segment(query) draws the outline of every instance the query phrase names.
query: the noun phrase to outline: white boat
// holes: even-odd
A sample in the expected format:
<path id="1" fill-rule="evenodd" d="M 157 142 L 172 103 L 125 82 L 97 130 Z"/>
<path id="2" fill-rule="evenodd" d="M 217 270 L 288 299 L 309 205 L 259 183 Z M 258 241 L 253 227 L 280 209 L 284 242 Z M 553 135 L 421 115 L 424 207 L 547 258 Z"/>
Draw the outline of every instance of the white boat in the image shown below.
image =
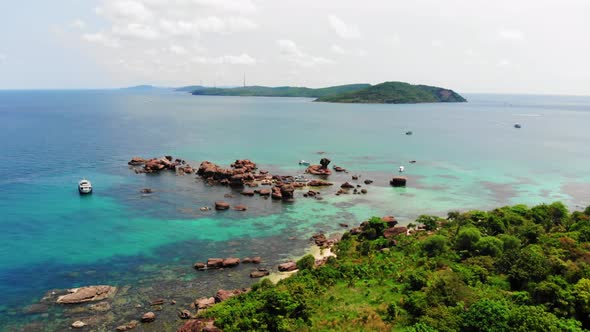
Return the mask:
<path id="1" fill-rule="evenodd" d="M 404 166 L 400 166 L 399 169 L 400 174 L 402 171 L 403 173 L 405 169 Z"/>
<path id="2" fill-rule="evenodd" d="M 92 186 L 91 182 L 85 179 L 81 179 L 83 180 L 79 181 L 78 188 L 80 194 L 88 194 L 92 193 Z"/>
<path id="3" fill-rule="evenodd" d="M 300 160 L 299 163 L 299 165 L 305 166 L 309 166 L 310 164 L 310 163 L 304 160 Z"/>
<path id="4" fill-rule="evenodd" d="M 304 183 L 306 183 L 310 181 L 309 179 L 305 178 L 305 176 L 303 175 L 298 175 L 294 177 L 295 182 Z"/>

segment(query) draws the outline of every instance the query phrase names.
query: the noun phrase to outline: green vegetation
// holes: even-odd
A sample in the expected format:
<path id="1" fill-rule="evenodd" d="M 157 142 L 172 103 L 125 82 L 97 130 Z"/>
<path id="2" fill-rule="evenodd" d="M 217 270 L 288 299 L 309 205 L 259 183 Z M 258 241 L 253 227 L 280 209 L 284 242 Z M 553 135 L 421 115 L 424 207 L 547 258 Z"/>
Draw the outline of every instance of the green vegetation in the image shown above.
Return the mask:
<path id="1" fill-rule="evenodd" d="M 194 85 L 190 86 L 186 86 L 177 88 L 173 91 L 182 92 L 192 92 L 198 90 L 206 89 L 206 87 L 198 85 Z"/>
<path id="2" fill-rule="evenodd" d="M 311 255 L 298 261 L 299 272 L 275 285 L 266 280 L 256 284 L 251 292 L 230 299 L 209 309 L 202 315 L 216 318 L 216 325 L 226 331 L 527 331 L 583 331 L 590 327 L 590 211 L 569 213 L 561 202 L 529 208 L 522 205 L 498 208 L 492 211 L 451 212 L 446 219 L 422 216 L 415 223 L 427 222 L 432 231 L 422 230 L 389 238 L 384 237 L 385 224 L 377 217 L 361 226 L 359 234 L 346 233 L 334 249 L 338 257 L 329 259 L 322 267 L 313 267 Z"/>
<path id="3" fill-rule="evenodd" d="M 405 103 L 423 103 L 446 102 L 463 102 L 467 101 L 463 97 L 451 90 L 435 87 L 423 85 L 413 85 L 402 82 L 385 82 L 360 90 L 322 97 L 318 98 L 317 101 L 326 102 L 349 103 L 392 103 L 396 104 Z"/>
<path id="4" fill-rule="evenodd" d="M 229 96 L 253 96 L 276 97 L 304 97 L 315 98 L 360 90 L 370 86 L 369 84 L 352 84 L 350 85 L 346 85 L 323 88 L 316 89 L 301 87 L 291 87 L 287 86 L 283 87 L 274 87 L 252 86 L 232 88 L 212 88 L 198 89 L 192 92 L 193 95 Z"/>

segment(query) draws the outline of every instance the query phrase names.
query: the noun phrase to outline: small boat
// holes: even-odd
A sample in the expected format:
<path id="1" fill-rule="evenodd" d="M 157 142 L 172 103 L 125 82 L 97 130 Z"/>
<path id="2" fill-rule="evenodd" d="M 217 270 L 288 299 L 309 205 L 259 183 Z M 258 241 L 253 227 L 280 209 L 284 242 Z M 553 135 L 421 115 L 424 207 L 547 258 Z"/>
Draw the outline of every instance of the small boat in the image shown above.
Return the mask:
<path id="1" fill-rule="evenodd" d="M 295 182 L 304 183 L 309 182 L 310 180 L 304 177 L 306 176 L 303 175 L 298 175 L 294 177 Z"/>
<path id="2" fill-rule="evenodd" d="M 521 127 L 521 125 L 517 123 L 517 124 L 514 125 L 514 128 L 520 129 Z"/>
<path id="3" fill-rule="evenodd" d="M 408 135 L 412 135 L 414 133 L 412 131 L 408 131 L 404 134 Z"/>
<path id="4" fill-rule="evenodd" d="M 92 186 L 91 182 L 85 179 L 81 179 L 83 180 L 79 181 L 78 188 L 80 194 L 88 194 L 92 193 Z"/>
<path id="5" fill-rule="evenodd" d="M 408 162 L 412 164 L 416 163 L 416 160 L 411 160 Z"/>
<path id="6" fill-rule="evenodd" d="M 305 166 L 309 166 L 310 164 L 310 163 L 304 160 L 300 160 L 299 163 L 299 165 Z"/>
<path id="7" fill-rule="evenodd" d="M 402 171 L 403 173 L 405 169 L 404 166 L 400 166 L 399 169 L 400 174 Z"/>

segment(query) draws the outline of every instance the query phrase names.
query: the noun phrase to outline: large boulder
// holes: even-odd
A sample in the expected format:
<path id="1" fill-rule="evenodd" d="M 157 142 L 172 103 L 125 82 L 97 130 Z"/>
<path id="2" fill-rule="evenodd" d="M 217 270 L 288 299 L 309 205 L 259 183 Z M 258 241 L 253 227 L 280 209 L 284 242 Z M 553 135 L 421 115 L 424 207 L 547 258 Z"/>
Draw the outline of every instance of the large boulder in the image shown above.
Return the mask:
<path id="1" fill-rule="evenodd" d="M 262 268 L 255 270 L 250 273 L 250 278 L 259 278 L 264 277 L 269 275 L 271 273 L 267 270 L 268 269 Z"/>
<path id="2" fill-rule="evenodd" d="M 212 307 L 215 303 L 215 299 L 214 297 L 210 297 L 208 298 L 204 297 L 196 300 L 195 301 L 195 307 L 199 310 L 203 310 Z"/>
<path id="3" fill-rule="evenodd" d="M 91 302 L 103 300 L 111 297 L 115 295 L 117 288 L 112 286 L 104 285 L 100 285 L 96 286 L 89 286 L 71 289 L 68 290 L 69 294 L 63 295 L 58 297 L 56 303 L 61 304 L 74 304 L 87 302 Z"/>
<path id="4" fill-rule="evenodd" d="M 306 170 L 306 172 L 315 175 L 330 175 L 331 171 L 329 170 L 328 166 L 331 161 L 330 160 L 326 158 L 322 158 L 319 165 L 310 165 Z"/>
<path id="5" fill-rule="evenodd" d="M 215 209 L 218 210 L 228 210 L 230 208 L 230 204 L 226 202 L 220 201 L 216 201 L 215 204 Z"/>
<path id="6" fill-rule="evenodd" d="M 388 225 L 388 227 L 392 227 L 396 225 L 398 223 L 395 217 L 393 216 L 385 216 L 380 219 Z"/>
<path id="7" fill-rule="evenodd" d="M 240 264 L 240 259 L 231 257 L 232 258 L 227 258 L 223 260 L 222 265 L 222 267 L 234 267 Z"/>
<path id="8" fill-rule="evenodd" d="M 290 201 L 294 199 L 294 190 L 295 190 L 293 185 L 284 185 L 280 187 L 280 192 L 283 200 Z"/>
<path id="9" fill-rule="evenodd" d="M 207 262 L 207 268 L 214 269 L 223 267 L 223 263 L 224 259 L 220 258 L 209 258 Z"/>
<path id="10" fill-rule="evenodd" d="M 290 262 L 283 263 L 278 266 L 278 270 L 281 272 L 288 272 L 292 271 L 297 270 L 297 266 L 295 262 L 294 261 L 290 261 Z"/>
<path id="11" fill-rule="evenodd" d="M 400 177 L 393 177 L 390 181 L 390 185 L 394 187 L 405 187 L 406 185 L 407 179 L 408 178 L 399 176 Z"/>

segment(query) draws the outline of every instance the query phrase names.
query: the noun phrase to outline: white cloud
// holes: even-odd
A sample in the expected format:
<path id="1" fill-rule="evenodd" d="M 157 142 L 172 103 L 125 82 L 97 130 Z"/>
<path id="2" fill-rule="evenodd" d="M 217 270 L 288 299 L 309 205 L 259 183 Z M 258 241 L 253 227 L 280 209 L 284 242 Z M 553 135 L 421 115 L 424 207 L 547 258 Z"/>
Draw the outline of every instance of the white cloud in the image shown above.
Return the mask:
<path id="1" fill-rule="evenodd" d="M 444 42 L 440 40 L 432 40 L 431 42 L 431 46 L 436 48 L 440 48 L 440 47 L 444 46 Z"/>
<path id="2" fill-rule="evenodd" d="M 79 19 L 75 19 L 71 24 L 72 27 L 82 30 L 85 29 L 87 25 L 83 20 Z"/>
<path id="3" fill-rule="evenodd" d="M 356 26 L 347 24 L 337 17 L 333 15 L 329 15 L 328 18 L 331 26 L 338 36 L 345 39 L 349 39 L 360 38 L 361 35 L 360 32 Z"/>
<path id="4" fill-rule="evenodd" d="M 101 45 L 106 47 L 113 48 L 118 48 L 121 46 L 119 41 L 103 33 L 89 33 L 83 35 L 82 38 L 87 41 L 93 43 Z"/>
<path id="5" fill-rule="evenodd" d="M 156 15 L 141 2 L 143 1 L 121 1 L 111 0 L 106 2 L 104 6 L 96 8 L 96 12 L 100 15 L 102 15 L 117 21 L 126 21 L 130 20 L 135 21 L 147 21 L 152 19 Z"/>
<path id="6" fill-rule="evenodd" d="M 242 54 L 237 56 L 233 55 L 227 55 L 216 57 L 196 57 L 192 59 L 192 61 L 201 64 L 221 64 L 244 65 L 253 65 L 257 63 L 256 59 L 247 54 Z"/>
<path id="7" fill-rule="evenodd" d="M 142 24 L 138 23 L 130 23 L 126 25 L 117 26 L 113 26 L 112 31 L 113 34 L 124 38 L 152 40 L 160 38 L 161 36 L 160 32 L 149 25 Z"/>
<path id="8" fill-rule="evenodd" d="M 169 47 L 169 51 L 177 55 L 185 55 L 189 52 L 183 47 L 178 45 L 172 45 Z"/>
<path id="9" fill-rule="evenodd" d="M 331 60 L 321 57 L 310 55 L 305 53 L 299 49 L 295 42 L 288 40 L 282 39 L 284 40 L 278 40 L 277 43 L 282 55 L 289 61 L 302 66 L 306 67 L 318 65 L 323 64 L 330 64 L 335 62 Z"/>
<path id="10" fill-rule="evenodd" d="M 331 47 L 332 52 L 343 55 L 349 55 L 362 57 L 363 56 L 367 56 L 368 52 L 364 50 L 360 49 L 356 49 L 352 50 L 345 49 L 338 45 L 334 44 Z"/>
<path id="11" fill-rule="evenodd" d="M 497 31 L 497 35 L 499 39 L 511 41 L 521 41 L 525 39 L 525 36 L 523 32 L 518 30 L 513 29 L 509 29 L 502 27 Z"/>

